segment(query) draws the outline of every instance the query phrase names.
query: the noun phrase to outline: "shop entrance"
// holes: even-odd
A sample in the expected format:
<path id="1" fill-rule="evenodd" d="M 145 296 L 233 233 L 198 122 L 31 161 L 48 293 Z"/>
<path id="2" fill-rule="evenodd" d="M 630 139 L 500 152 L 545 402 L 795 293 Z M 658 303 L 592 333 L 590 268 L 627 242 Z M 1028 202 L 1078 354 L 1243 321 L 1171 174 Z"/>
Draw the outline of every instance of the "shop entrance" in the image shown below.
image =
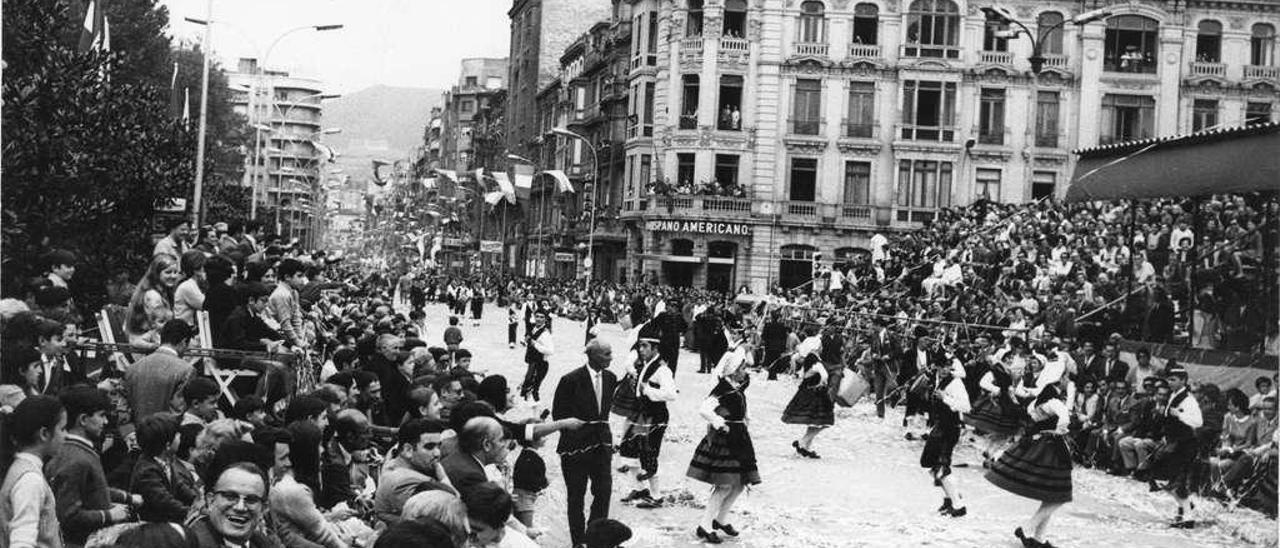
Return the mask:
<path id="1" fill-rule="evenodd" d="M 670 255 L 680 257 L 689 257 L 691 261 L 663 261 L 663 274 L 667 284 L 676 287 L 692 287 L 695 270 L 698 264 L 692 260 L 694 243 L 690 240 L 684 239 L 672 239 L 671 244 L 671 250 Z"/>
<path id="2" fill-rule="evenodd" d="M 783 246 L 781 250 L 781 257 L 779 269 L 779 284 L 785 289 L 794 288 L 810 281 L 813 275 L 813 260 L 817 249 L 807 245 L 796 244 Z"/>
<path id="3" fill-rule="evenodd" d="M 708 243 L 708 261 L 706 285 L 706 289 L 714 291 L 729 292 L 733 291 L 737 246 L 735 242 L 717 241 Z"/>

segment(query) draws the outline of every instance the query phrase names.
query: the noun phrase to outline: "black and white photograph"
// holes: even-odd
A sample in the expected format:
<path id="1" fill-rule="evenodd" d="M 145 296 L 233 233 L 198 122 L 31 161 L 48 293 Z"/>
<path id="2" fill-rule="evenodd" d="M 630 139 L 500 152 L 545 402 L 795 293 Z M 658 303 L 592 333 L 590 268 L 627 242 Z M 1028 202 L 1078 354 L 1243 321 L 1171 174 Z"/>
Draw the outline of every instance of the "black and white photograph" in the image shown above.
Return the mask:
<path id="1" fill-rule="evenodd" d="M 906 548 L 1262 548 L 1280 545 L 1278 391 L 1280 380 L 1280 0 L 0 0 L 0 548 Z"/>

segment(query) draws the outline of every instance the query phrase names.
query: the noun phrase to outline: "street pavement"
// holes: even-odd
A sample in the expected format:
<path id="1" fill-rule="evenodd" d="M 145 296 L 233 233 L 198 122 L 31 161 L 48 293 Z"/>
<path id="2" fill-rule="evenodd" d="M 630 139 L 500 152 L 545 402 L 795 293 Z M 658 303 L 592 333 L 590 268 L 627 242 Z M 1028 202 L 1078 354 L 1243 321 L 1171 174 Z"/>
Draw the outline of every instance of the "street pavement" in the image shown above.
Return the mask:
<path id="1" fill-rule="evenodd" d="M 837 424 L 818 437 L 813 448 L 824 457 L 815 461 L 798 457 L 790 445 L 804 430 L 778 420 L 797 383 L 792 378 L 769 382 L 759 375 L 747 390 L 750 425 L 764 482 L 741 496 L 730 521 L 742 534 L 725 545 L 755 548 L 790 547 L 1020 547 L 1012 532 L 1034 512 L 1039 503 L 1001 491 L 983 478 L 977 449 L 965 442 L 957 449 L 955 475 L 970 513 L 958 519 L 934 515 L 943 495 L 918 463 L 922 442 L 904 440 L 900 410 L 894 410 L 881 422 L 866 399 L 849 409 L 837 408 Z M 1108 476 L 1095 470 L 1078 469 L 1073 473 L 1075 500 L 1053 517 L 1047 537 L 1057 547 L 1199 547 L 1276 546 L 1277 522 L 1246 508 L 1229 512 L 1213 500 L 1200 501 L 1192 517 L 1207 523 L 1192 531 L 1168 528 L 1175 506 L 1166 493 L 1149 493 L 1143 483 Z M 682 350 L 676 378 L 681 397 L 670 405 L 671 423 L 663 448 L 659 476 L 670 503 L 658 510 L 636 509 L 619 501 L 632 487 L 630 480 L 615 473 L 610 516 L 629 525 L 636 534 L 627 546 L 643 548 L 701 546 L 694 533 L 709 487 L 685 477 L 687 465 L 707 426 L 695 412 L 714 384 L 711 376 L 698 374 L 698 355 Z M 516 392 L 525 372 L 524 347 L 507 348 L 505 310 L 489 304 L 479 327 L 463 319 L 464 347 L 474 353 L 473 370 L 505 375 Z M 568 547 L 564 487 L 553 436 L 541 450 L 551 484 L 537 504 L 535 522 L 545 533 L 538 540 L 543 547 Z M 542 393 L 541 407 L 549 408 L 559 377 L 586 362 L 583 354 L 584 324 L 557 317 L 552 323 L 556 349 Z M 627 336 L 617 324 L 602 324 L 599 337 L 614 346 L 613 372 L 623 375 Z M 423 340 L 440 347 L 448 316 L 444 305 L 430 304 Z M 514 416 L 532 416 L 541 409 L 522 403 L 510 413 Z"/>

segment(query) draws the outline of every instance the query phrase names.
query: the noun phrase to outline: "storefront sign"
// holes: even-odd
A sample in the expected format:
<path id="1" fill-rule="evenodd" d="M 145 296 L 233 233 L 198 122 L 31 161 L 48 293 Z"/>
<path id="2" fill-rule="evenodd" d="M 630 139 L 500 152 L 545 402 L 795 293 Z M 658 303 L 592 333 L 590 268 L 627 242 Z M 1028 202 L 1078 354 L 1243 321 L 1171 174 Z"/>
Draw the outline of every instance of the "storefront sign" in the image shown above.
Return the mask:
<path id="1" fill-rule="evenodd" d="M 752 236 L 752 226 L 748 224 L 701 221 L 651 220 L 645 226 L 650 231 L 696 233 L 720 235 Z"/>
<path id="2" fill-rule="evenodd" d="M 486 241 L 482 240 L 480 243 L 480 251 L 484 253 L 502 253 L 502 241 Z"/>
<path id="3" fill-rule="evenodd" d="M 568 252 L 556 252 L 554 255 L 554 260 L 558 262 L 575 262 L 575 254 Z"/>
<path id="4" fill-rule="evenodd" d="M 442 245 L 448 247 L 463 247 L 463 241 L 461 238 L 451 237 L 442 238 Z"/>

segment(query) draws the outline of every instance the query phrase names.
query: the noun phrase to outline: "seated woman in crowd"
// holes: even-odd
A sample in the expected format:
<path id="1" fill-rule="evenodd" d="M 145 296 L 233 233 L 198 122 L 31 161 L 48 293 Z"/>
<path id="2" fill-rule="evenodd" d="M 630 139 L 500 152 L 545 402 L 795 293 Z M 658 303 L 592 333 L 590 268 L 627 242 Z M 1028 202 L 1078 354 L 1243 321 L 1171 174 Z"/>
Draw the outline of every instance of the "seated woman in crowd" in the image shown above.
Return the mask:
<path id="1" fill-rule="evenodd" d="M 135 289 L 125 316 L 125 330 L 131 344 L 146 346 L 159 346 L 159 327 L 174 317 L 174 294 L 181 275 L 178 258 L 166 254 L 159 254 L 154 257 L 146 273 Z"/>

